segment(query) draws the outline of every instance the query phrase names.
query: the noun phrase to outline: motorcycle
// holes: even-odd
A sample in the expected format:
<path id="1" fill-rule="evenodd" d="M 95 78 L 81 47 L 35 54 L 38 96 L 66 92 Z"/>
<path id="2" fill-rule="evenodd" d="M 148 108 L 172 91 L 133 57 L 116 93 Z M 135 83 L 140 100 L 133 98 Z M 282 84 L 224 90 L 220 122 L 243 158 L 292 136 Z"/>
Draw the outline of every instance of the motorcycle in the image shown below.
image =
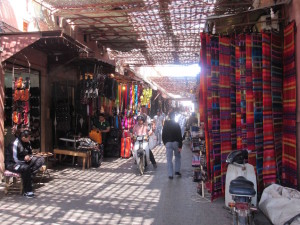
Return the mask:
<path id="1" fill-rule="evenodd" d="M 133 156 L 137 164 L 138 169 L 141 175 L 143 175 L 145 170 L 145 169 L 149 163 L 150 160 L 148 139 L 146 135 L 139 135 L 141 136 L 137 136 L 136 139 L 135 143 L 138 143 L 138 148 L 134 147 L 133 154 Z M 136 147 L 136 144 L 135 145 Z"/>
<path id="2" fill-rule="evenodd" d="M 226 176 L 225 191 L 225 204 L 231 209 L 233 216 L 233 225 L 253 225 L 253 212 L 256 211 L 257 193 L 256 177 L 254 167 L 250 164 L 244 162 L 248 157 L 248 153 L 247 149 L 242 151 L 233 151 L 227 156 L 226 163 L 228 163 L 228 167 Z M 233 201 L 229 201 L 229 196 L 231 197 Z"/>

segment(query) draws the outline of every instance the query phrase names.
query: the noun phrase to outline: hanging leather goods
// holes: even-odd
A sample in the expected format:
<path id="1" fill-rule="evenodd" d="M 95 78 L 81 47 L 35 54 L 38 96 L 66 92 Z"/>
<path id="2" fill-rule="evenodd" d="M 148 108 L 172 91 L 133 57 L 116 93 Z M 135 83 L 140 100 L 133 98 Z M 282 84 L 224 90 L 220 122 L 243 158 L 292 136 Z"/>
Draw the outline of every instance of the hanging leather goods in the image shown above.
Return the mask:
<path id="1" fill-rule="evenodd" d="M 14 111 L 13 114 L 13 121 L 16 125 L 18 122 L 18 116 L 17 111 Z"/>
<path id="2" fill-rule="evenodd" d="M 14 93 L 14 101 L 18 101 L 20 98 L 20 90 L 18 90 L 16 89 Z"/>
<path id="3" fill-rule="evenodd" d="M 28 125 L 29 121 L 29 114 L 28 113 L 24 113 L 24 125 Z"/>
<path id="4" fill-rule="evenodd" d="M 23 86 L 23 78 L 21 77 L 19 77 L 17 83 L 16 87 L 19 89 L 21 89 Z"/>
<path id="5" fill-rule="evenodd" d="M 29 111 L 29 103 L 27 100 L 25 103 L 24 101 L 23 111 L 24 113 L 28 113 Z"/>
<path id="6" fill-rule="evenodd" d="M 22 113 L 18 112 L 18 124 L 21 124 L 22 122 Z"/>
<path id="7" fill-rule="evenodd" d="M 21 90 L 21 94 L 20 99 L 22 101 L 28 101 L 29 99 L 29 89 L 24 89 L 26 90 Z"/>
<path id="8" fill-rule="evenodd" d="M 102 136 L 101 132 L 95 129 L 94 129 L 90 131 L 89 135 L 90 139 L 98 143 L 98 144 L 102 144 Z"/>

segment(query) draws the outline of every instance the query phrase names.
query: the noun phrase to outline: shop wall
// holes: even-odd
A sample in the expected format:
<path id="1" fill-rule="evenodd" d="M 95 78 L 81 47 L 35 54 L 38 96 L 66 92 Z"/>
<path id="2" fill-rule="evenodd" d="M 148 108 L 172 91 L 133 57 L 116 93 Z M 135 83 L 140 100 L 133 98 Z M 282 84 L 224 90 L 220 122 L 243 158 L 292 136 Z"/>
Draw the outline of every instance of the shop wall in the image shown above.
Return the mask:
<path id="1" fill-rule="evenodd" d="M 2 0 L 0 6 L 0 20 L 20 31 L 23 31 L 24 26 L 23 22 L 27 24 L 27 31 L 39 31 L 42 24 L 42 21 L 40 21 L 40 16 L 43 14 L 40 12 L 44 11 L 39 4 L 36 3 L 31 0 L 18 0 L 16 5 L 16 0 Z M 50 21 L 48 18 L 48 24 Z M 49 28 L 49 24 L 48 25 Z"/>
<path id="2" fill-rule="evenodd" d="M 2 180 L 2 173 L 4 170 L 4 73 L 1 61 L 0 59 L 0 112 L 3 112 L 1 113 L 0 114 L 0 180 Z M 1 54 L 0 52 L 0 56 L 1 58 Z"/>
<path id="3" fill-rule="evenodd" d="M 14 62 L 25 67 L 31 66 L 29 68 L 40 71 L 41 81 L 47 79 L 47 56 L 43 53 L 39 51 L 29 48 L 23 50 L 18 54 L 14 55 L 13 58 L 10 58 L 6 61 Z M 0 174 L 4 169 L 4 120 L 3 113 L 0 113 L 0 120 Z M 5 63 L 5 60 L 2 64 L 0 63 L 0 101 L 0 111 L 3 112 L 4 110 L 4 72 L 2 67 Z M 43 133 L 44 129 L 47 122 L 45 119 L 45 107 L 44 105 L 45 101 L 41 101 L 41 110 L 42 108 L 41 117 L 41 129 Z M 42 139 L 41 148 L 44 149 L 45 147 L 45 141 L 46 139 L 43 135 Z M 44 98 L 44 94 L 42 91 L 41 96 L 42 100 Z M 42 85 L 41 90 L 45 89 Z"/>
<path id="4" fill-rule="evenodd" d="M 291 4 L 289 6 L 287 10 L 287 14 L 289 19 L 289 21 L 295 20 L 297 29 L 295 41 L 296 49 L 296 61 L 297 81 L 297 150 L 298 156 L 297 154 L 298 170 L 298 181 L 299 185 L 297 186 L 300 186 L 300 164 L 299 166 L 300 160 L 300 110 L 300 82 L 300 77 L 299 79 L 300 73 L 300 43 L 300 34 L 299 30 L 300 26 L 300 13 L 299 15 L 300 9 L 300 1 L 296 0 L 293 0 Z"/>

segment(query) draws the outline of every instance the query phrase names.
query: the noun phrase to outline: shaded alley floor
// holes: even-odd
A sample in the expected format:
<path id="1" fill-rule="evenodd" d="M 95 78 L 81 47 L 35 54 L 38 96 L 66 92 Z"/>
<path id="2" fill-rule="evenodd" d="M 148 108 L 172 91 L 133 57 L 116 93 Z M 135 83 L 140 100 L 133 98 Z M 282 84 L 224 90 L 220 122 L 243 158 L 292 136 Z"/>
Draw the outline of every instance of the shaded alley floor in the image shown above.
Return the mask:
<path id="1" fill-rule="evenodd" d="M 185 144 L 182 154 L 182 177 L 169 180 L 167 174 L 165 147 L 156 147 L 153 152 L 159 167 L 155 169 L 150 165 L 143 176 L 138 175 L 137 167 L 133 163 L 133 159 L 105 159 L 101 167 L 82 171 L 80 167 L 56 167 L 51 172 L 51 178 L 35 189 L 36 198 L 30 200 L 18 194 L 11 194 L 4 196 L 1 192 L 0 201 L 0 225 L 11 224 L 53 224 L 129 224 L 144 225 L 148 224 L 163 225 L 231 225 L 231 215 L 223 208 L 225 199 L 220 199 L 212 203 L 201 198 L 196 192 L 197 183 L 192 182 L 193 167 L 191 165 L 192 152 Z"/>

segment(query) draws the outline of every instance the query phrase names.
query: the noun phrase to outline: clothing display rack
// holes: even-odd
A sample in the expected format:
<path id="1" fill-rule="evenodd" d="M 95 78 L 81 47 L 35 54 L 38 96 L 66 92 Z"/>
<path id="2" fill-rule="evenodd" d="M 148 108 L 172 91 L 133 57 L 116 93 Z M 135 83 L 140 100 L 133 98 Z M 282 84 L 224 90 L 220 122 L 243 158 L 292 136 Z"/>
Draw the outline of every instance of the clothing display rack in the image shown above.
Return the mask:
<path id="1" fill-rule="evenodd" d="M 205 183 L 207 180 L 207 173 L 206 154 L 205 139 L 204 135 L 203 128 L 199 128 L 198 126 L 191 126 L 190 129 L 190 146 L 192 153 L 193 151 L 192 160 L 192 167 L 194 167 L 195 168 L 193 172 L 193 181 L 198 183 L 197 186 L 197 192 L 201 197 L 202 198 L 208 201 L 210 201 L 210 197 L 206 197 L 205 194 Z"/>

